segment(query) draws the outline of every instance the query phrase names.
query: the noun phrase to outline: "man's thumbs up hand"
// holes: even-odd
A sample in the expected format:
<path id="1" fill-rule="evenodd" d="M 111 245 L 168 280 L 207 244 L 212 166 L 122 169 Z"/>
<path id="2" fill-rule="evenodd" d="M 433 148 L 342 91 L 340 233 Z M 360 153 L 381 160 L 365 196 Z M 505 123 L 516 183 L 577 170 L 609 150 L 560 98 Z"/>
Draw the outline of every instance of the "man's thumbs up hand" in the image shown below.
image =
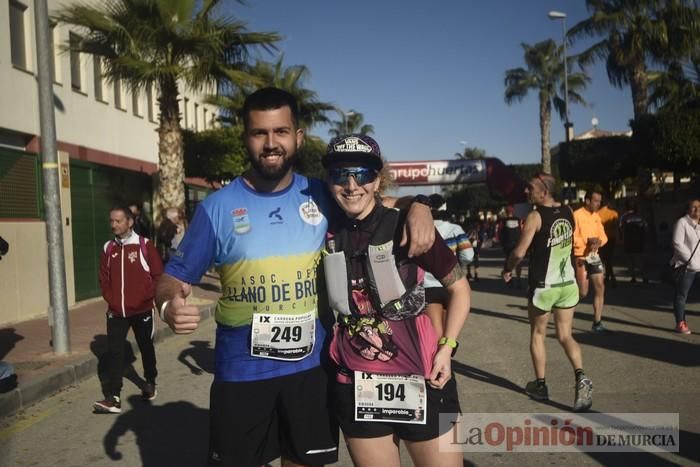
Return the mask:
<path id="1" fill-rule="evenodd" d="M 199 309 L 193 305 L 187 305 L 186 299 L 191 293 L 191 285 L 183 282 L 175 297 L 166 302 L 162 313 L 164 320 L 176 334 L 190 334 L 197 328 L 201 318 Z"/>

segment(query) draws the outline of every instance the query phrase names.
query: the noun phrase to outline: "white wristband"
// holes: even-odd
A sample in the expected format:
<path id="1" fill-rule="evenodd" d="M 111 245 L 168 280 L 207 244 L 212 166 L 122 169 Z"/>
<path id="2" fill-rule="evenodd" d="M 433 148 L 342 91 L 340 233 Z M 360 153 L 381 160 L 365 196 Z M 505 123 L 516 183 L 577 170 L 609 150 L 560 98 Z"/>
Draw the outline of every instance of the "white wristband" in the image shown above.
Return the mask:
<path id="1" fill-rule="evenodd" d="M 161 305 L 159 311 L 159 315 L 161 319 L 161 320 L 165 322 L 165 315 L 164 317 L 166 307 L 167 307 L 170 302 L 170 300 L 165 300 Z"/>

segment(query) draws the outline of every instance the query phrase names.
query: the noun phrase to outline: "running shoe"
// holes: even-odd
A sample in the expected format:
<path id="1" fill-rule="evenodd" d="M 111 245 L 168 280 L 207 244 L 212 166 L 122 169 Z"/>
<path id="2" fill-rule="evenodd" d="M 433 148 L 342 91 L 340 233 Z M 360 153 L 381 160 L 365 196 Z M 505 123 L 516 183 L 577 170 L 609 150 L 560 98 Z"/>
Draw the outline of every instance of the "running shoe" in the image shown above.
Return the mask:
<path id="1" fill-rule="evenodd" d="M 596 324 L 594 323 L 592 326 L 592 332 L 597 333 L 605 333 L 608 331 L 607 328 L 605 328 L 602 322 L 603 321 L 601 321 Z"/>
<path id="2" fill-rule="evenodd" d="M 93 406 L 95 413 L 121 413 L 121 402 L 119 396 L 112 396 L 105 399 L 106 400 L 96 401 Z"/>
<path id="3" fill-rule="evenodd" d="M 531 398 L 535 400 L 542 400 L 540 401 L 548 400 L 548 388 L 546 384 L 538 384 L 537 381 L 531 381 L 527 383 L 525 390 L 526 394 Z"/>
<path id="4" fill-rule="evenodd" d="M 575 412 L 580 412 L 588 410 L 592 405 L 593 384 L 591 380 L 584 375 L 578 381 L 576 385 L 574 409 Z"/>
<path id="5" fill-rule="evenodd" d="M 143 387 L 142 390 L 142 396 L 144 400 L 151 401 L 157 398 L 157 390 L 155 384 L 156 383 L 152 383 L 146 382 Z"/>
<path id="6" fill-rule="evenodd" d="M 691 332 L 685 320 L 679 322 L 675 329 L 676 333 L 687 334 L 691 334 Z"/>

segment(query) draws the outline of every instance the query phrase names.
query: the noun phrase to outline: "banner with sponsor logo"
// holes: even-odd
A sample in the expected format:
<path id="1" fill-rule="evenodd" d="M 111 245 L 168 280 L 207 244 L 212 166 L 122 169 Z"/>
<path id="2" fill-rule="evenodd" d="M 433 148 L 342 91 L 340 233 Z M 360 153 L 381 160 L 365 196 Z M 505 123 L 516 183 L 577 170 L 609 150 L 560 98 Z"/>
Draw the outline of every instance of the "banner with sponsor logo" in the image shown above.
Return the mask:
<path id="1" fill-rule="evenodd" d="M 486 182 L 486 160 L 443 160 L 441 161 L 391 162 L 387 164 L 389 170 L 396 184 L 404 186 L 421 185 L 435 185 Z"/>
<path id="2" fill-rule="evenodd" d="M 440 438 L 440 451 L 458 452 L 679 452 L 679 413 L 559 413 L 464 413 L 456 423 L 454 414 L 440 414 L 440 428 L 455 426 L 452 436 Z"/>

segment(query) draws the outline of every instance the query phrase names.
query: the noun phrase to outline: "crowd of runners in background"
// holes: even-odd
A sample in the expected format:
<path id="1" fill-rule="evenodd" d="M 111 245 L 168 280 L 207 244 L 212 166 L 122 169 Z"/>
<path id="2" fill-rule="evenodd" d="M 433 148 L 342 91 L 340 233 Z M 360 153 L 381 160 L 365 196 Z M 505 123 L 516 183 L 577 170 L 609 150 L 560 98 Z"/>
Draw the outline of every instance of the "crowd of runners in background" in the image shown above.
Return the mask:
<path id="1" fill-rule="evenodd" d="M 617 284 L 617 278 L 613 266 L 627 270 L 628 280 L 632 283 L 646 283 L 650 280 L 660 280 L 659 273 L 651 270 L 655 268 L 649 264 L 651 256 L 660 253 L 670 256 L 673 245 L 671 240 L 673 226 L 666 222 L 655 223 L 652 214 L 641 212 L 638 206 L 639 202 L 632 198 L 611 200 L 603 198 L 601 205 L 597 212 L 602 222 L 609 242 L 601 248 L 600 255 L 605 268 L 605 283 L 614 288 Z M 460 226 L 466 233 L 474 252 L 474 258 L 469 267 L 468 279 L 478 281 L 478 259 L 482 248 L 500 248 L 507 257 L 520 236 L 513 235 L 513 223 L 517 222 L 520 229 L 524 220 L 515 213 L 512 205 L 504 205 L 500 209 L 479 213 L 479 217 L 468 217 L 450 207 L 447 220 Z M 574 211 L 584 206 L 585 202 L 582 194 L 581 200 L 568 204 Z M 685 212 L 680 208 L 677 217 L 681 217 Z"/>

